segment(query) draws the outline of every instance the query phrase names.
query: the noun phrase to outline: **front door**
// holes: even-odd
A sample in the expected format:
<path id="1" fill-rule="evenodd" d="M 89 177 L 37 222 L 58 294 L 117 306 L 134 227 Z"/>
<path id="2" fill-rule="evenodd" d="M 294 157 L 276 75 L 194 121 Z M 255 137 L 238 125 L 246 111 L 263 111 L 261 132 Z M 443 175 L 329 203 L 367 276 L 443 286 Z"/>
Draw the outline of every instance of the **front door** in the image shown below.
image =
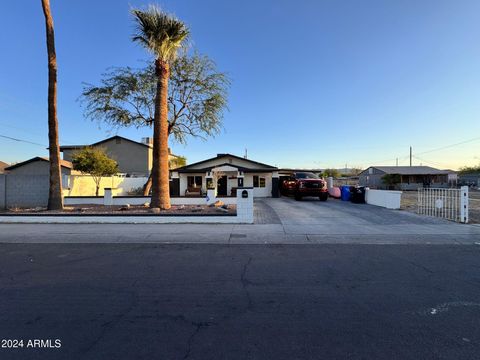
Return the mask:
<path id="1" fill-rule="evenodd" d="M 220 196 L 227 196 L 227 176 L 223 176 L 217 180 L 217 195 Z"/>

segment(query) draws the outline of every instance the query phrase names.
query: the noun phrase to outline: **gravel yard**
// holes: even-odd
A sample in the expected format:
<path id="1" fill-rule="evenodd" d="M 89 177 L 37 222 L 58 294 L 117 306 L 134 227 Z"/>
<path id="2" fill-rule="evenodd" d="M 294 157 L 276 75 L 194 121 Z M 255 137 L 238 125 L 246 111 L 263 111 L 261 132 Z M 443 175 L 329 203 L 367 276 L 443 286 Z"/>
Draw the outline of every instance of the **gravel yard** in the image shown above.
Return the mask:
<path id="1" fill-rule="evenodd" d="M 125 206 L 115 205 L 109 206 L 90 204 L 84 204 L 86 205 L 70 206 L 65 206 L 63 211 L 49 211 L 42 207 L 26 209 L 24 208 L 14 209 L 10 209 L 0 212 L 0 214 L 74 214 L 103 215 L 143 215 L 147 214 L 178 215 L 200 215 L 207 214 L 211 215 L 226 214 L 236 214 L 236 205 L 231 205 L 220 207 L 201 205 L 174 205 L 168 210 L 156 211 L 146 206 L 140 205 Z"/>
<path id="2" fill-rule="evenodd" d="M 480 190 L 469 190 L 469 223 L 480 224 Z M 402 194 L 401 205 L 401 209 L 412 212 L 417 212 L 417 191 L 404 191 Z"/>

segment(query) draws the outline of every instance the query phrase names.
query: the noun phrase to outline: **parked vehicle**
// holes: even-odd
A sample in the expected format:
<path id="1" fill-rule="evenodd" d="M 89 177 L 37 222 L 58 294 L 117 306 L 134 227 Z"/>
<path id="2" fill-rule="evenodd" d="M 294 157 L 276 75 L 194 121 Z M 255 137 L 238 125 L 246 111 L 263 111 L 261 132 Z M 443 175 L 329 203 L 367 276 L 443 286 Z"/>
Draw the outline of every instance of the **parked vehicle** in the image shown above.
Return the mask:
<path id="1" fill-rule="evenodd" d="M 295 172 L 291 177 L 283 181 L 281 185 L 281 193 L 284 195 L 293 195 L 296 200 L 301 200 L 305 196 L 313 196 L 318 197 L 322 201 L 326 201 L 329 195 L 328 192 L 327 185 L 325 180 L 312 173 L 308 172 Z"/>

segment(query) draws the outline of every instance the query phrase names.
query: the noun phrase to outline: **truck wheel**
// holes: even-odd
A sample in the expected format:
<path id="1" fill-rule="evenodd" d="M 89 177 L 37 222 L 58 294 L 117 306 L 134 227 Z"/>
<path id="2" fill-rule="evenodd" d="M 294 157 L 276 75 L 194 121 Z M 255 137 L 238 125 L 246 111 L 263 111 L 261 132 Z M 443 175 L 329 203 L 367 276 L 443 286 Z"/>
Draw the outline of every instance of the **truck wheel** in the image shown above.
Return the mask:
<path id="1" fill-rule="evenodd" d="M 320 201 L 327 201 L 328 197 L 328 194 L 323 194 L 319 196 Z"/>

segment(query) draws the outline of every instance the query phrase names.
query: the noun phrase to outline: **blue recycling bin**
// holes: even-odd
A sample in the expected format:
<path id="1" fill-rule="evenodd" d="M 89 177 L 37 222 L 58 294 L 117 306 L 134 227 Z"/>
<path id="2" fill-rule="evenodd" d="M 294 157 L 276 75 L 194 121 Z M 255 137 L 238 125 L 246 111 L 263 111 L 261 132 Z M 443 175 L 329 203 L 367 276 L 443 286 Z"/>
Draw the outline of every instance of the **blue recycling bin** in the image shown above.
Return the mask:
<path id="1" fill-rule="evenodd" d="M 341 186 L 341 200 L 344 201 L 349 201 L 350 199 L 350 186 L 344 185 L 345 186 Z"/>

